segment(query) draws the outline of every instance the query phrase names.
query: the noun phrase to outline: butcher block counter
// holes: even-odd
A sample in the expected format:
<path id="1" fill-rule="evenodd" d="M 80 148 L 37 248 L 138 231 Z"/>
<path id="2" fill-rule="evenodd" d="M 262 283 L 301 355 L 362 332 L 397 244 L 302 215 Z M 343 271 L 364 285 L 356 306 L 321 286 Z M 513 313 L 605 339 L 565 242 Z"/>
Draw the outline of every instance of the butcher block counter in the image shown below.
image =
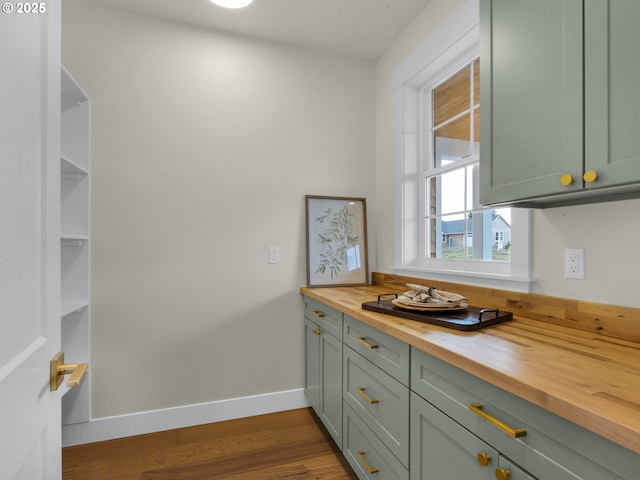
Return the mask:
<path id="1" fill-rule="evenodd" d="M 640 309 L 499 290 L 379 273 L 374 273 L 372 285 L 347 287 L 300 288 L 302 294 L 319 301 L 423 351 L 635 452 L 640 454 Z M 361 309 L 362 302 L 376 301 L 378 294 L 407 291 L 406 283 L 415 283 L 465 295 L 473 306 L 508 310 L 515 314 L 512 321 L 474 331 L 459 331 Z"/>

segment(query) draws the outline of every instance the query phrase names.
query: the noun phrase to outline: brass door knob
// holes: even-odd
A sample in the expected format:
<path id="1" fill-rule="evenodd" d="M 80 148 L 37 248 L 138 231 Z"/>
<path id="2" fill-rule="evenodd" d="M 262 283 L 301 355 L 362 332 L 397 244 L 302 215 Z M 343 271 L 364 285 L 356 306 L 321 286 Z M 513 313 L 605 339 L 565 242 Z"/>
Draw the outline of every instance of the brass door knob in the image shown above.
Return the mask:
<path id="1" fill-rule="evenodd" d="M 479 452 L 477 455 L 477 459 L 479 464 L 484 467 L 488 466 L 489 462 L 490 464 L 491 457 L 490 455 L 483 452 Z"/>
<path id="2" fill-rule="evenodd" d="M 495 470 L 495 475 L 498 480 L 508 480 L 508 477 L 509 479 L 511 472 L 507 469 L 499 468 Z"/>
<path id="3" fill-rule="evenodd" d="M 573 183 L 573 179 L 572 175 L 567 173 L 568 174 L 563 174 L 560 179 L 560 181 L 561 185 L 566 186 L 567 186 Z"/>
<path id="4" fill-rule="evenodd" d="M 598 177 L 597 172 L 593 170 L 589 170 L 585 172 L 583 176 L 583 180 L 587 183 L 591 183 L 596 181 Z"/>
<path id="5" fill-rule="evenodd" d="M 67 364 L 64 363 L 64 353 L 58 352 L 50 361 L 50 391 L 56 391 L 62 383 L 65 375 L 70 375 L 66 385 L 71 388 L 79 386 L 86 375 L 89 365 L 86 363 L 77 364 L 73 363 Z"/>

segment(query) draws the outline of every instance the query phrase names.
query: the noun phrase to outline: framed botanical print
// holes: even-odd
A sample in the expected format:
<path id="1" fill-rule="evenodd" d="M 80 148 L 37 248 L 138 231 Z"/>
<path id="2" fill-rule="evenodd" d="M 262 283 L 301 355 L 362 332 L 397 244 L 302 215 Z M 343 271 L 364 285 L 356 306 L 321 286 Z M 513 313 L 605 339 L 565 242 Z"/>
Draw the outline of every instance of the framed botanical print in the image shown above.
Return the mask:
<path id="1" fill-rule="evenodd" d="M 362 285 L 367 284 L 368 280 L 366 209 L 366 200 L 362 198 L 319 196 L 305 195 L 306 211 L 307 270 L 307 286 L 312 287 Z"/>

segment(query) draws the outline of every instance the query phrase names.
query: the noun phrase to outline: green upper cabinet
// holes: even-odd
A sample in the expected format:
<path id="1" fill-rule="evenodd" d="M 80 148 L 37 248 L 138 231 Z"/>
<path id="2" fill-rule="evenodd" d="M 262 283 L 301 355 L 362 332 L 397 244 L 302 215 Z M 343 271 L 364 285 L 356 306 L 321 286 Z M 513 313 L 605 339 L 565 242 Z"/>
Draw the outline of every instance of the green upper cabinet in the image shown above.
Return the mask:
<path id="1" fill-rule="evenodd" d="M 603 0 L 480 0 L 481 44 L 481 122 L 480 201 L 484 204 L 520 204 L 524 206 L 550 206 L 640 196 L 640 143 L 634 138 L 640 130 L 640 61 L 634 51 L 640 40 L 640 2 L 629 0 L 610 2 Z"/>
<path id="2" fill-rule="evenodd" d="M 595 189 L 640 181 L 640 61 L 637 50 L 640 40 L 640 3 L 636 0 L 585 0 L 585 9 L 585 57 L 585 169 L 597 171 L 598 178 L 588 185 Z"/>

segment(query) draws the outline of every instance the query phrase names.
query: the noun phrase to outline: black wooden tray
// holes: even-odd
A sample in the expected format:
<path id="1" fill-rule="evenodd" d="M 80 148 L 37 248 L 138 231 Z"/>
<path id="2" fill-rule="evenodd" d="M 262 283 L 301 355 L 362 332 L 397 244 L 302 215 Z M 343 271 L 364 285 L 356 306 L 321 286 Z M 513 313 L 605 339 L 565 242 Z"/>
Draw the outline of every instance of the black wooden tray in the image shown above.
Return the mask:
<path id="1" fill-rule="evenodd" d="M 478 307 L 470 306 L 463 310 L 443 311 L 428 311 L 424 312 L 412 310 L 405 310 L 394 305 L 391 300 L 381 300 L 380 298 L 376 301 L 362 303 L 362 309 L 427 323 L 458 330 L 465 331 L 472 331 L 491 326 L 512 320 L 513 316 L 511 312 L 494 309 L 483 309 Z"/>

